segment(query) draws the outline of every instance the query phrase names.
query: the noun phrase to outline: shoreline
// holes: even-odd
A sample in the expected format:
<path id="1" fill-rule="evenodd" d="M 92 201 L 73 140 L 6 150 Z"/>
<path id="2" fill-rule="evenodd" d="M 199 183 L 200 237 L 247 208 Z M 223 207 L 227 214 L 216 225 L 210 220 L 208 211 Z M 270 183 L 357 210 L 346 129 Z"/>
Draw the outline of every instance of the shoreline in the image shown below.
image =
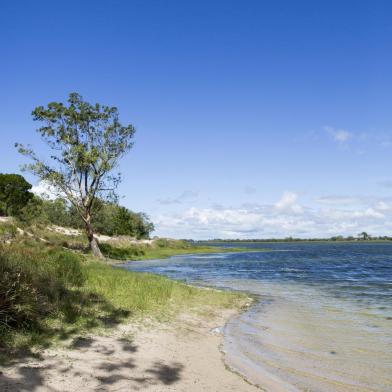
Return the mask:
<path id="1" fill-rule="evenodd" d="M 35 349 L 33 357 L 22 355 L 11 360 L 7 365 L 0 366 L 0 390 L 7 392 L 25 391 L 50 391 L 57 392 L 77 389 L 82 390 L 124 391 L 133 390 L 159 391 L 164 390 L 199 392 L 203 390 L 220 392 L 231 391 L 247 392 L 260 390 L 260 387 L 254 385 L 240 372 L 232 368 L 227 364 L 223 350 L 224 328 L 229 321 L 250 306 L 255 299 L 245 295 L 241 301 L 226 308 L 212 302 L 207 302 L 199 308 L 184 311 L 180 309 L 176 317 L 170 321 L 158 321 L 153 317 L 147 316 L 137 320 L 133 319 L 104 330 L 96 329 L 69 337 L 46 348 Z M 209 252 L 198 252 L 203 254 L 214 253 L 236 253 L 248 250 L 239 248 L 223 249 L 211 247 Z M 223 291 L 212 287 L 185 285 L 202 290 Z M 108 260 L 107 267 L 114 268 L 119 260 Z M 236 291 L 227 289 L 228 294 Z M 141 261 L 152 260 L 147 258 Z"/>
<path id="2" fill-rule="evenodd" d="M 129 262 L 139 262 L 155 260 L 161 260 L 166 259 L 177 256 L 205 255 L 214 254 L 221 254 L 239 253 L 262 252 L 268 252 L 274 250 L 266 249 L 257 249 L 257 250 L 249 248 L 233 247 L 221 247 L 209 246 L 205 247 L 199 246 L 195 246 L 189 249 L 164 248 L 153 251 L 147 252 L 146 254 L 139 256 L 132 256 L 128 258 L 117 258 L 105 257 L 108 264 L 116 265 L 117 264 L 125 264 Z"/>
<path id="3" fill-rule="evenodd" d="M 169 259 L 173 257 L 182 256 L 199 256 L 215 254 L 225 254 L 244 253 L 257 252 L 259 251 L 243 249 L 237 250 L 232 250 L 229 248 L 225 248 L 231 250 L 207 251 L 197 252 L 191 251 L 188 253 L 175 253 L 161 257 L 151 257 L 149 256 L 145 258 L 132 259 L 122 260 L 120 259 L 106 258 L 105 262 L 109 265 L 115 266 L 124 265 L 137 262 L 137 264 L 150 261 L 163 260 Z M 270 250 L 262 250 L 262 252 L 267 252 Z M 194 287 L 199 287 L 198 285 Z M 274 251 L 276 250 L 271 250 Z M 199 286 L 202 287 L 204 286 Z"/>
<path id="4" fill-rule="evenodd" d="M 213 309 L 207 314 L 200 315 L 194 312 L 182 312 L 173 321 L 166 323 L 151 322 L 150 325 L 130 323 L 122 324 L 104 334 L 93 334 L 75 338 L 64 346 L 43 350 L 39 358 L 30 358 L 2 368 L 0 375 L 0 389 L 8 392 L 25 391 L 36 391 L 93 390 L 114 391 L 143 390 L 152 392 L 165 390 L 198 392 L 203 391 L 214 391 L 218 392 L 231 391 L 246 392 L 259 391 L 260 388 L 251 384 L 240 374 L 226 364 L 222 347 L 224 327 L 229 320 L 239 314 L 243 309 Z"/>

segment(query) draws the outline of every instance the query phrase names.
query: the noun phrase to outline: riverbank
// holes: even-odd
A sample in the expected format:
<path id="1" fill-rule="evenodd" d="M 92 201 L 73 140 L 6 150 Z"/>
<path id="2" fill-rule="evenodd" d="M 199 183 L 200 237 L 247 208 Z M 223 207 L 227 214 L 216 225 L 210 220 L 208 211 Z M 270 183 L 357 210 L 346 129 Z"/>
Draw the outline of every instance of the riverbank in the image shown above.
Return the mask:
<path id="1" fill-rule="evenodd" d="M 155 248 L 150 246 L 142 248 L 140 252 L 135 251 L 134 247 L 130 252 L 126 249 L 116 248 L 106 251 L 105 254 L 108 258 L 110 262 L 115 264 L 119 262 L 122 263 L 125 261 L 140 261 L 160 259 L 166 259 L 175 256 L 198 254 L 210 254 L 240 252 L 250 252 L 254 251 L 251 249 L 232 247 L 200 246 L 198 245 L 194 246 L 190 245 L 185 247 L 171 247 L 171 246 L 160 248 Z"/>
<path id="2" fill-rule="evenodd" d="M 59 248 L 56 244 L 29 237 L 16 237 L 12 242 L 0 246 L 1 290 L 2 309 L 0 343 L 0 391 L 17 391 L 112 390 L 130 390 L 143 389 L 148 391 L 179 390 L 252 391 L 251 386 L 225 368 L 219 348 L 221 341 L 220 330 L 231 316 L 239 312 L 251 302 L 246 294 L 193 287 L 158 275 L 133 272 L 98 261 L 77 252 Z"/>
<path id="3" fill-rule="evenodd" d="M 222 337 L 220 331 L 230 317 L 251 303 L 246 294 L 194 287 L 158 275 L 132 272 L 95 259 L 84 250 L 85 239 L 78 233 L 60 233 L 47 228 L 31 227 L 21 231 L 12 224 L 2 226 L 4 235 L 0 250 L 1 287 L 0 298 L 3 305 L 0 317 L 0 390 L 9 391 L 114 390 L 144 389 L 154 391 L 165 389 L 194 391 L 207 390 L 224 391 L 228 390 L 249 391 L 254 389 L 241 378 L 226 369 L 219 348 Z M 163 258 L 182 254 L 234 252 L 238 250 L 196 246 L 184 241 L 161 239 L 136 242 L 128 238 L 109 238 L 101 243 L 104 252 L 114 253 L 118 260 L 128 259 L 129 255 L 138 260 Z"/>

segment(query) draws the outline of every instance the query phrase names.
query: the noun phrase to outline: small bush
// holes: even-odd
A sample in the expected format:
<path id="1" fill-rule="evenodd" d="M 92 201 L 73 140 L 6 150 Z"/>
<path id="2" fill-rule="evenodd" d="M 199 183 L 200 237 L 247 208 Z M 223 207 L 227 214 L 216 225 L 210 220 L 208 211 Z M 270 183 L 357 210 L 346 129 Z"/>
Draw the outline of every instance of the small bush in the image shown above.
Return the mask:
<path id="1" fill-rule="evenodd" d="M 186 242 L 181 240 L 177 240 L 162 238 L 158 238 L 160 239 L 155 240 L 153 244 L 157 247 L 160 248 L 166 248 L 181 249 L 185 249 L 190 247 L 190 245 Z"/>
<path id="2" fill-rule="evenodd" d="M 85 281 L 86 277 L 84 272 L 82 268 L 81 258 L 75 254 L 67 251 L 55 251 L 50 254 L 50 259 L 53 265 L 57 278 L 62 282 L 64 286 L 69 287 L 81 287 Z"/>
<path id="3" fill-rule="evenodd" d="M 67 288 L 81 286 L 85 280 L 80 257 L 69 252 L 41 249 L 19 245 L 0 246 L 0 345 L 6 333 L 9 329 L 18 330 L 23 329 L 28 330 L 41 329 L 43 319 L 53 313 L 61 312 L 61 306 L 66 304 Z"/>
<path id="4" fill-rule="evenodd" d="M 17 229 L 15 225 L 9 222 L 1 222 L 0 225 L 0 242 L 5 241 L 7 241 L 16 237 L 17 233 Z"/>
<path id="5" fill-rule="evenodd" d="M 107 243 L 103 243 L 99 245 L 99 246 L 104 256 L 110 258 L 120 260 L 127 260 L 133 257 L 138 256 L 142 256 L 145 254 L 145 250 L 140 246 L 134 246 L 116 247 Z"/>

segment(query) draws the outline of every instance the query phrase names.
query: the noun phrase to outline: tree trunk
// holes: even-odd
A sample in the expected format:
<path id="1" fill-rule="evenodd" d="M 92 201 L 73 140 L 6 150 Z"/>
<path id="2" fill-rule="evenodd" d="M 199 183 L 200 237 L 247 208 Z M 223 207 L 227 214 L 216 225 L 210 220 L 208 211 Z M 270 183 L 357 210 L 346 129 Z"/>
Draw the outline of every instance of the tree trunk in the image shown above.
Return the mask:
<path id="1" fill-rule="evenodd" d="M 94 256 L 100 259 L 104 259 L 104 257 L 99 248 L 98 243 L 94 235 L 92 226 L 90 222 L 86 222 L 86 231 L 89 243 L 90 248 Z"/>

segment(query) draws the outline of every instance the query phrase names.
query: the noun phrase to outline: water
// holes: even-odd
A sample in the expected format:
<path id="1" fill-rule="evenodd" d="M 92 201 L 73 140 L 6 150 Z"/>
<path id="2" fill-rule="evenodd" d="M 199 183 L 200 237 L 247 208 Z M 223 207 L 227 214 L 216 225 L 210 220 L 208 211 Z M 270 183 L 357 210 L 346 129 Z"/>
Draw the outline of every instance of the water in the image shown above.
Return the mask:
<path id="1" fill-rule="evenodd" d="M 128 264 L 125 268 L 161 274 L 188 282 L 217 287 L 249 291 L 259 299 L 251 309 L 230 321 L 225 329 L 224 351 L 229 365 L 244 375 L 251 381 L 271 391 L 313 391 L 317 392 L 364 391 L 392 392 L 392 244 L 362 243 L 343 244 L 317 243 L 277 243 L 273 244 L 247 244 L 251 252 L 178 256 L 167 259 Z M 270 251 L 256 251 L 267 247 Z"/>

